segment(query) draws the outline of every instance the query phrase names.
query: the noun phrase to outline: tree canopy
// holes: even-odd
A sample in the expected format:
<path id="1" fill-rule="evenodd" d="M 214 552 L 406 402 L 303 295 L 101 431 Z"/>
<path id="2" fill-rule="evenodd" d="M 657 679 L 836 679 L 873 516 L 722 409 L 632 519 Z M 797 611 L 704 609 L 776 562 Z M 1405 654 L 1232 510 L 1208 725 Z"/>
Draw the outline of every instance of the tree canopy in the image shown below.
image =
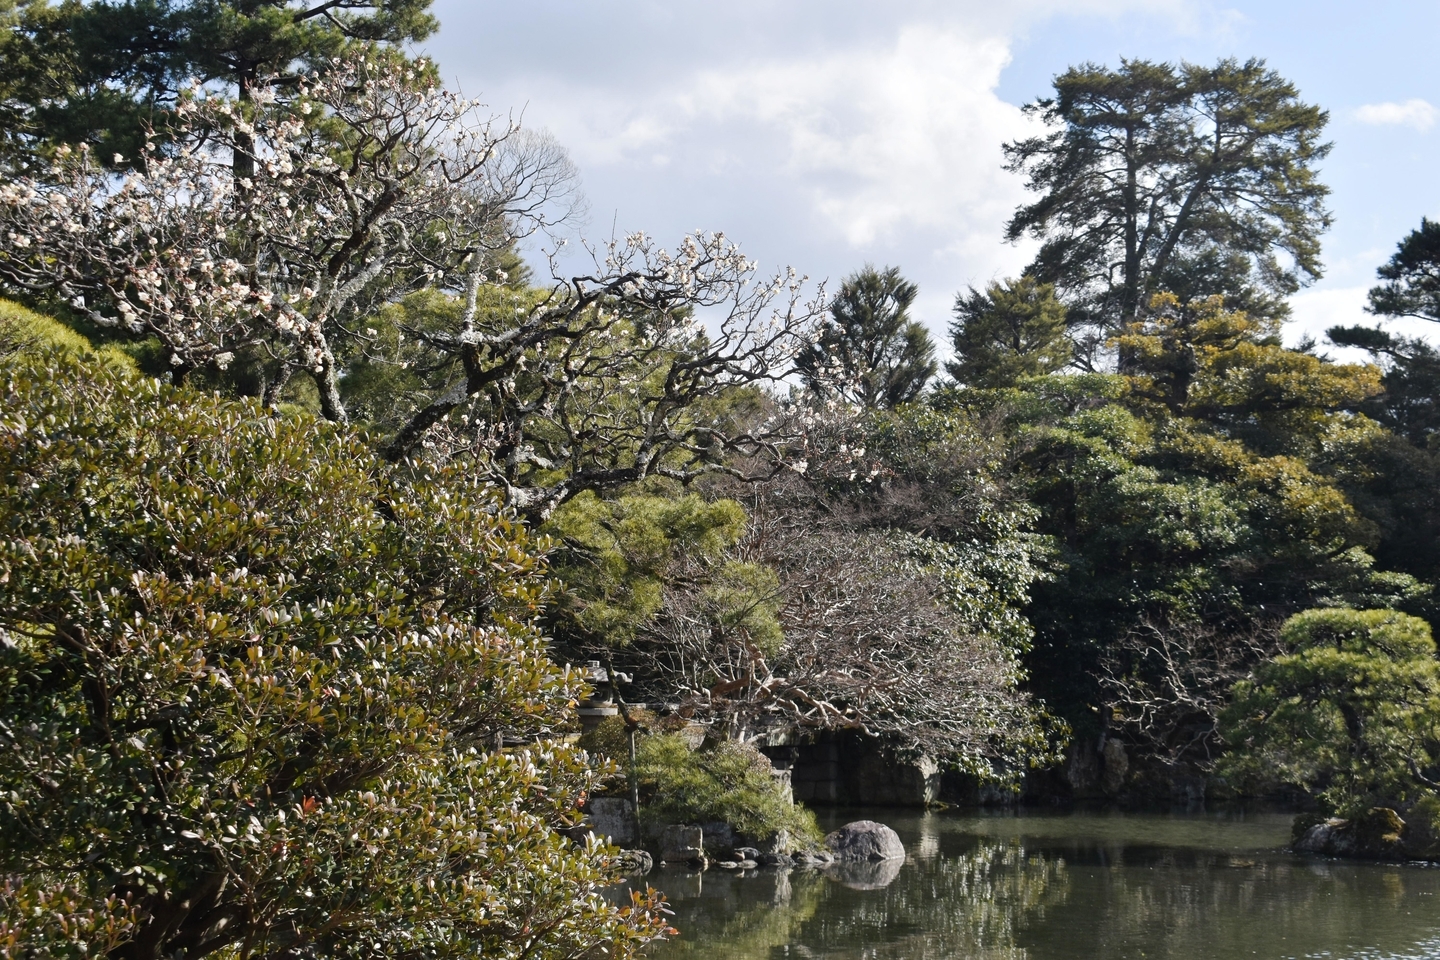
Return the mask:
<path id="1" fill-rule="evenodd" d="M 956 359 L 946 362 L 946 371 L 958 382 L 967 386 L 997 388 L 1014 386 L 1021 378 L 1046 375 L 1060 371 L 1073 359 L 1073 344 L 1067 334 L 1066 309 L 1055 296 L 1055 285 L 1038 283 L 1027 275 L 1017 280 L 990 283 L 983 292 L 973 289 L 957 295 L 950 331 Z"/>
<path id="2" fill-rule="evenodd" d="M 1376 273 L 1386 282 L 1369 290 L 1369 312 L 1392 318 L 1406 316 L 1440 322 L 1440 222 L 1422 218 L 1421 226 L 1406 236 L 1398 245 L 1397 251 Z"/>
<path id="3" fill-rule="evenodd" d="M 1053 539 L 1057 553 L 1052 575 L 1035 583 L 1024 613 L 1036 631 L 1033 650 L 1026 658 L 1033 690 L 1087 736 L 1145 719 L 1130 741 L 1147 752 L 1203 758 L 1217 753 L 1216 714 L 1229 685 L 1268 649 L 1256 627 L 1325 600 L 1366 605 L 1409 602 L 1426 589 L 1410 576 L 1378 570 L 1369 552 L 1381 539 L 1377 519 L 1390 504 L 1361 485 L 1387 435 L 1375 422 L 1351 412 L 1380 392 L 1380 371 L 1373 366 L 1332 364 L 1278 343 L 1271 324 L 1225 308 L 1218 297 L 1182 308 L 1174 297 L 1159 297 L 1142 318 L 1115 338 L 1132 359 L 1129 375 L 1086 374 L 1033 378 L 1007 390 L 961 391 L 944 399 L 1007 420 L 1000 432 L 1012 443 L 1014 479 L 1038 512 L 1034 530 Z M 1179 679 L 1193 657 L 1198 671 L 1220 670 L 1220 681 Z M 1210 690 L 1199 713 L 1179 710 L 1196 693 L 1196 683 Z M 1154 719 L 1162 701 L 1171 712 L 1173 728 Z M 1169 652 L 1157 635 L 1184 647 Z"/>
<path id="4" fill-rule="evenodd" d="M 0 285 L 65 324 L 0 304 L 11 464 L 0 572 L 6 716 L 33 717 L 43 743 L 6 718 L 0 809 L 19 833 L 5 917 L 59 903 L 72 943 L 135 957 L 237 943 L 342 955 L 350 943 L 414 942 L 422 952 L 626 952 L 658 932 L 653 901 L 616 912 L 597 899 L 608 851 L 558 839 L 597 780 L 577 751 L 554 740 L 579 681 L 544 658 L 598 659 L 630 676 L 624 693 L 710 725 L 716 742 L 692 756 L 684 739 L 658 734 L 639 749 L 646 801 L 666 816 L 718 816 L 728 789 L 772 825 L 788 807 L 753 746 L 846 729 L 1010 785 L 1069 750 L 1064 778 L 1124 744 L 1133 761 L 1107 794 L 1210 773 L 1228 744 L 1274 760 L 1276 703 L 1333 742 L 1285 774 L 1336 807 L 1433 789 L 1433 743 L 1412 737 L 1416 770 L 1399 763 L 1395 728 L 1422 723 L 1343 693 L 1346 678 L 1430 688 L 1420 653 L 1382 662 L 1366 644 L 1435 616 L 1440 563 L 1439 361 L 1431 344 L 1360 326 L 1331 330 L 1332 343 L 1366 348 L 1376 364 L 1343 364 L 1280 337 L 1286 297 L 1322 273 L 1324 114 L 1260 60 L 1073 66 L 1028 111 L 1049 129 L 1006 148 L 1034 195 L 1008 222 L 1006 238 L 1041 241 L 1024 275 L 956 295 L 946 380 L 901 268 L 865 265 L 827 299 L 790 269 L 765 278 L 724 234 L 696 233 L 667 248 L 641 232 L 522 263 L 525 237 L 556 237 L 582 207 L 576 171 L 557 142 L 441 87 L 435 67 L 399 48 L 433 28 L 426 0 L 0 0 Z M 1435 319 L 1436 225 L 1425 219 L 1381 270 L 1370 311 Z M 1321 656 L 1306 632 L 1337 610 L 1362 618 L 1321 695 L 1284 686 Z M 1380 740 L 1337 733 L 1348 709 Z M 38 338 L 72 359 L 20 349 Z"/>
<path id="5" fill-rule="evenodd" d="M 13 154 L 34 154 L 61 144 L 92 143 L 107 164 L 118 154 L 121 165 L 139 160 L 153 128 L 164 135 L 173 122 L 173 110 L 192 80 L 248 100 L 258 88 L 275 81 L 290 87 L 305 71 L 324 70 L 353 43 L 397 45 L 426 38 L 437 24 L 428 11 L 430 0 L 105 0 L 98 2 L 27 0 L 9 19 L 0 87 L 13 121 L 6 146 Z"/>
<path id="6" fill-rule="evenodd" d="M 1038 199 L 1017 209 L 1006 227 L 1007 240 L 1034 235 L 1043 243 L 1029 271 L 1038 281 L 1054 283 L 1071 312 L 1071 321 L 1111 329 L 1138 318 L 1153 294 L 1167 290 L 1198 298 L 1219 294 L 1252 309 L 1268 295 L 1285 295 L 1321 275 L 1319 236 L 1331 223 L 1323 202 L 1329 191 L 1318 179 L 1316 165 L 1330 150 L 1320 139 L 1327 113 L 1300 100 L 1296 88 L 1259 60 L 1222 60 L 1212 67 L 1172 64 L 1123 59 L 1118 70 L 1087 62 L 1055 77 L 1053 96 L 1036 100 L 1024 109 L 1050 126 L 1048 133 L 1011 143 L 1005 148 L 1011 169 L 1025 174 Z"/>

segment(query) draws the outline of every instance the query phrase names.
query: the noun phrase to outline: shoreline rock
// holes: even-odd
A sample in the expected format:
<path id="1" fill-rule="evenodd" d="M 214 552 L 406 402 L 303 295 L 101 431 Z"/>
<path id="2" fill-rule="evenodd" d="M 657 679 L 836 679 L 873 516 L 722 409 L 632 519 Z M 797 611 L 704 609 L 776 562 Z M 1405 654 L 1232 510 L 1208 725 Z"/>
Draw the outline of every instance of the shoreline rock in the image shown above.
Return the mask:
<path id="1" fill-rule="evenodd" d="M 889 826 L 870 820 L 862 820 L 847 824 L 825 837 L 825 845 L 838 861 L 879 861 L 905 858 L 905 849 L 897 834 Z"/>
<path id="2" fill-rule="evenodd" d="M 704 830 L 698 826 L 671 824 L 662 828 L 659 837 L 660 860 L 666 863 L 684 863 L 705 862 Z"/>
<path id="3" fill-rule="evenodd" d="M 1297 854 L 1372 860 L 1435 860 L 1440 851 L 1421 815 L 1408 822 L 1393 809 L 1386 807 L 1374 807 L 1364 813 L 1351 819 L 1334 818 L 1316 819 L 1309 817 L 1297 818 L 1291 850 Z"/>

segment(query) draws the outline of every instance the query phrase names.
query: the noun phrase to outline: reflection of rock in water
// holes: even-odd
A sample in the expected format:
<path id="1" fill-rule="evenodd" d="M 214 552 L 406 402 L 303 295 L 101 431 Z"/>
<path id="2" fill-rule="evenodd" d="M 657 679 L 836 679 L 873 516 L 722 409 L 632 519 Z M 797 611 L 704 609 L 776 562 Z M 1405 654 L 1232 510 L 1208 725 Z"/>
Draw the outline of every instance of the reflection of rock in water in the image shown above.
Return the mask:
<path id="1" fill-rule="evenodd" d="M 656 887 L 672 899 L 693 899 L 704 895 L 704 874 L 697 870 L 669 868 L 654 874 L 647 878 L 648 882 Z"/>
<path id="2" fill-rule="evenodd" d="M 828 864 L 823 871 L 825 875 L 851 889 L 858 890 L 877 890 L 885 888 L 898 877 L 905 863 L 904 859 L 889 859 L 879 861 L 857 862 L 853 861 Z"/>

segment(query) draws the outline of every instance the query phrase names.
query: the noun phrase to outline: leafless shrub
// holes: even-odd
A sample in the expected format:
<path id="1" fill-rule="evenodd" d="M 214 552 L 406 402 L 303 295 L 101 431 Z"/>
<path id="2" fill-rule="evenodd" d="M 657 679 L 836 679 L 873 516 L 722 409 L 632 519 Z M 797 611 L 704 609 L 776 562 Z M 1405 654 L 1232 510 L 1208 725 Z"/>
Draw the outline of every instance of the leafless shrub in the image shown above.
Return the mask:
<path id="1" fill-rule="evenodd" d="M 738 561 L 765 565 L 779 574 L 772 593 L 754 597 L 755 604 L 772 603 L 784 637 L 778 641 L 746 629 L 735 611 L 705 591 L 684 586 L 700 578 L 681 576 L 667 593 L 664 611 L 625 655 L 657 695 L 678 697 L 683 711 L 718 723 L 738 739 L 816 730 L 854 729 L 886 737 L 903 748 L 954 759 L 978 771 L 990 771 L 993 760 L 1022 758 L 1044 750 L 1045 732 L 1036 707 L 1019 688 L 1020 672 L 1012 651 L 995 637 L 978 632 L 950 605 L 942 579 L 910 556 L 904 535 L 853 531 L 818 514 L 781 511 L 761 500 L 753 511 L 751 529 L 735 555 Z"/>
<path id="2" fill-rule="evenodd" d="M 1102 682 L 1110 712 L 1109 726 L 1122 730 L 1127 741 L 1170 768 L 1185 765 L 1204 770 L 1215 760 L 1221 747 L 1216 723 L 1233 685 L 1259 663 L 1279 653 L 1278 622 L 1261 621 L 1242 625 L 1213 626 L 1201 623 L 1144 620 L 1109 649 L 1102 660 Z"/>

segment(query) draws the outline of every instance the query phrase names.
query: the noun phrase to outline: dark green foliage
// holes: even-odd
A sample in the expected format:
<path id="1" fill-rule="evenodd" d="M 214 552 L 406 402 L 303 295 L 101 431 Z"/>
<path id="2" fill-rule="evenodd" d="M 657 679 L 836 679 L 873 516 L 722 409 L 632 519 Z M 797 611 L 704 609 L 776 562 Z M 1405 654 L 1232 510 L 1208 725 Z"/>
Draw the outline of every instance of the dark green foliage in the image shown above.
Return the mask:
<path id="1" fill-rule="evenodd" d="M 1434 779 L 1440 775 L 1440 665 L 1428 622 L 1391 610 L 1316 609 L 1300 613 L 1286 622 L 1280 636 L 1287 652 L 1256 668 L 1254 678 L 1236 685 L 1234 704 L 1222 716 L 1222 731 L 1233 749 L 1222 767 L 1230 776 L 1253 787 L 1285 783 L 1314 793 L 1328 810 L 1351 816 L 1377 806 L 1402 807 L 1440 786 Z"/>
<path id="2" fill-rule="evenodd" d="M 1440 353 L 1427 341 L 1396 336 L 1376 327 L 1335 327 L 1327 332 L 1332 343 L 1369 350 L 1383 368 L 1383 391 L 1359 406 L 1365 415 L 1386 427 L 1392 434 L 1374 437 L 1365 455 L 1363 467 L 1355 472 L 1354 486 L 1357 505 L 1380 526 L 1381 539 L 1376 549 L 1376 558 L 1391 568 L 1408 572 L 1432 582 L 1440 577 Z"/>
<path id="3" fill-rule="evenodd" d="M 1378 391 L 1378 369 L 1335 365 L 1282 346 L 1271 336 L 1269 326 L 1210 301 L 1181 309 L 1172 297 L 1158 300 L 1147 320 L 1131 325 L 1115 344 L 1128 355 L 1132 376 L 1055 377 L 1026 381 L 1011 391 L 980 391 L 976 397 L 1006 413 L 1027 498 L 1039 510 L 1038 531 L 1053 537 L 1060 550 L 1054 578 L 1036 584 L 1027 613 L 1037 633 L 1027 664 L 1037 691 L 1079 730 L 1094 728 L 1106 698 L 1101 683 L 1108 669 L 1128 674 L 1126 639 L 1150 623 L 1208 625 L 1207 630 L 1245 630 L 1327 599 L 1368 605 L 1406 602 L 1425 592 L 1411 577 L 1375 571 L 1370 554 L 1380 532 L 1349 495 L 1385 432 L 1368 419 L 1347 413 Z"/>
<path id="4" fill-rule="evenodd" d="M 13 155 L 63 143 L 93 143 L 106 163 L 117 153 L 130 162 L 140 157 L 150 126 L 164 132 L 177 94 L 192 78 L 226 87 L 244 100 L 265 75 L 275 75 L 288 84 L 300 70 L 323 69 L 351 42 L 399 44 L 426 38 L 437 25 L 427 11 L 431 0 L 341 0 L 315 4 L 289 0 L 105 0 L 94 2 L 31 0 L 10 20 L 0 75 L 0 94 L 14 123 L 6 148 Z"/>
<path id="5" fill-rule="evenodd" d="M 1066 332 L 1066 309 L 1055 297 L 1055 285 L 1038 283 L 1029 275 L 1017 280 L 992 283 L 982 292 L 971 288 L 968 293 L 957 295 L 950 332 L 957 358 L 946 363 L 946 371 L 958 382 L 969 387 L 998 388 L 1014 386 L 1020 379 L 1057 373 L 1071 361 L 1074 348 Z"/>
<path id="6" fill-rule="evenodd" d="M 897 267 L 879 270 L 869 265 L 846 279 L 830 307 L 830 319 L 822 329 L 818 342 L 797 359 L 797 366 L 811 389 L 822 395 L 835 394 L 865 408 L 890 408 L 916 399 L 938 369 L 932 342 L 924 325 L 910 319 L 908 311 L 918 292 L 918 287 L 902 278 Z"/>
<path id="7" fill-rule="evenodd" d="M 1405 814 L 1405 844 L 1410 855 L 1432 859 L 1440 859 L 1440 796 L 1430 795 L 1424 797 L 1409 808 Z"/>
<path id="8" fill-rule="evenodd" d="M 1007 240 L 1031 235 L 1044 242 L 1029 271 L 1039 280 L 1054 283 L 1071 312 L 1071 322 L 1108 328 L 1136 319 L 1154 293 L 1173 288 L 1190 298 L 1221 294 L 1242 306 L 1268 305 L 1320 275 L 1319 236 L 1331 220 L 1323 205 L 1328 189 L 1317 180 L 1315 166 L 1330 149 L 1319 137 L 1328 118 L 1324 111 L 1300 101 L 1295 87 L 1259 61 L 1223 60 L 1211 67 L 1123 59 L 1118 70 L 1086 63 L 1054 78 L 1055 96 L 1041 99 L 1025 108 L 1051 125 L 1051 132 L 1006 146 L 1011 169 L 1026 173 L 1038 200 L 1017 210 L 1007 226 Z"/>
<path id="9" fill-rule="evenodd" d="M 36 112 L 46 100 L 68 89 L 70 68 L 69 37 L 61 25 L 62 13 L 45 0 L 0 0 L 0 170 L 7 172 L 30 161 L 37 127 Z"/>
<path id="10" fill-rule="evenodd" d="M 348 432 L 306 417 L 287 418 L 27 347 L 0 359 L 0 830 L 0 873 L 15 878 L 0 891 L 0 951 L 25 943 L 24 956 L 135 958 L 303 954 L 319 958 L 414 952 L 428 956 L 572 956 L 600 949 L 628 953 L 658 929 L 649 905 L 623 915 L 597 891 L 609 878 L 604 849 L 580 848 L 558 834 L 596 780 L 583 754 L 551 738 L 583 688 L 575 675 L 552 664 L 534 620 L 545 588 L 535 544 L 482 484 L 455 470 L 387 468 Z M 493 748 L 501 733 L 531 746 L 502 754 Z"/>
<path id="11" fill-rule="evenodd" d="M 1440 322 L 1440 222 L 1422 218 L 1421 226 L 1403 239 L 1389 261 L 1377 270 L 1379 277 L 1387 282 L 1371 289 L 1369 293 L 1369 312 L 1391 317 L 1408 316 Z"/>

